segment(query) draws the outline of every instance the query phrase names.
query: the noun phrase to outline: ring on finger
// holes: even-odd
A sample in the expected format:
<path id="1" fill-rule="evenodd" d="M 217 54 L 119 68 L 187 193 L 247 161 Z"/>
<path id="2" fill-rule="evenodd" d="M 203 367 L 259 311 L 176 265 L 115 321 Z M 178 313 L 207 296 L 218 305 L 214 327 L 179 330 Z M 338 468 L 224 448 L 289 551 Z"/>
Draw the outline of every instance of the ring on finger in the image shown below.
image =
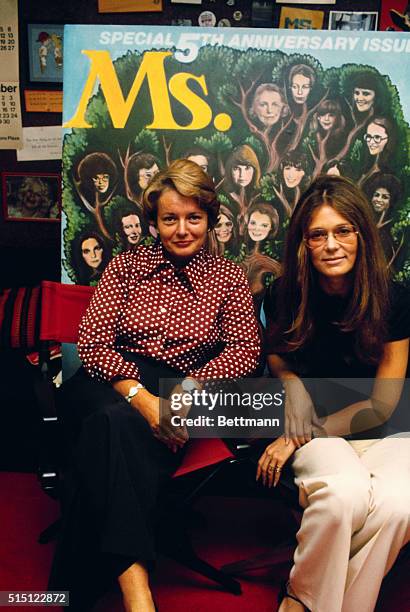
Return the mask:
<path id="1" fill-rule="evenodd" d="M 275 468 L 275 472 L 278 473 L 279 473 L 283 470 L 282 469 L 280 466 L 276 466 Z"/>

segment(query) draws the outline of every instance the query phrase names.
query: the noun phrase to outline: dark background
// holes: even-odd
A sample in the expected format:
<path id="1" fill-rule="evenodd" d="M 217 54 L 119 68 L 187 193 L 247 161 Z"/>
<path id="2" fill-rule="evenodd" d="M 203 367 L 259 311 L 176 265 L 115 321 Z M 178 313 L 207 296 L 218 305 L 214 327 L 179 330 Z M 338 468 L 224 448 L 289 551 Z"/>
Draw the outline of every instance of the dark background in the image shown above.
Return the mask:
<path id="1" fill-rule="evenodd" d="M 23 95 L 24 89 L 62 89 L 61 84 L 31 83 L 29 79 L 27 40 L 27 23 L 71 24 L 142 24 L 171 25 L 172 19 L 191 19 L 193 27 L 197 25 L 198 15 L 205 10 L 210 10 L 215 13 L 217 19 L 228 18 L 234 27 L 252 27 L 252 0 L 235 0 L 234 6 L 227 6 L 227 0 L 202 0 L 202 5 L 171 4 L 170 0 L 163 0 L 163 13 L 128 13 L 98 14 L 98 0 L 71 0 L 50 2 L 50 0 L 19 0 L 19 29 L 21 100 L 24 127 L 50 125 L 60 125 L 62 120 L 61 115 L 53 113 L 26 113 Z M 34 285 L 42 279 L 60 280 L 60 225 L 55 223 L 42 223 L 5 221 L 1 204 L 0 219 L 0 287 Z M 55 161 L 16 162 L 16 151 L 0 151 L 0 172 L 60 172 L 60 163 Z M 331 10 L 380 10 L 380 0 L 362 0 L 359 7 L 357 0 L 337 0 L 336 5 L 301 5 L 301 8 L 309 8 L 323 10 L 327 13 Z M 282 4 L 277 4 L 272 0 L 273 27 L 277 27 Z M 242 11 L 241 21 L 235 21 L 232 14 L 236 11 Z M 327 28 L 328 19 L 326 14 L 324 27 Z M 395 2 L 391 0 L 392 7 Z"/>

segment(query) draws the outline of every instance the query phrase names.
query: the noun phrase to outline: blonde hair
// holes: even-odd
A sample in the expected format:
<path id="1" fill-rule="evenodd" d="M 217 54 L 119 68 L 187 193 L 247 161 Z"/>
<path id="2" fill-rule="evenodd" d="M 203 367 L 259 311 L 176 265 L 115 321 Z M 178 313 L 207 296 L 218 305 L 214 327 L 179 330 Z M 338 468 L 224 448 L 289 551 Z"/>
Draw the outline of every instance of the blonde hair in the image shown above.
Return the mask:
<path id="1" fill-rule="evenodd" d="M 158 207 L 158 201 L 164 191 L 171 189 L 183 196 L 195 199 L 198 203 L 199 207 L 207 213 L 208 217 L 208 225 L 209 229 L 213 229 L 216 225 L 219 213 L 219 203 L 217 199 L 214 184 L 211 178 L 195 162 L 185 159 L 174 160 L 167 168 L 157 173 L 151 180 L 143 193 L 143 212 L 148 222 L 155 223 L 157 219 Z"/>

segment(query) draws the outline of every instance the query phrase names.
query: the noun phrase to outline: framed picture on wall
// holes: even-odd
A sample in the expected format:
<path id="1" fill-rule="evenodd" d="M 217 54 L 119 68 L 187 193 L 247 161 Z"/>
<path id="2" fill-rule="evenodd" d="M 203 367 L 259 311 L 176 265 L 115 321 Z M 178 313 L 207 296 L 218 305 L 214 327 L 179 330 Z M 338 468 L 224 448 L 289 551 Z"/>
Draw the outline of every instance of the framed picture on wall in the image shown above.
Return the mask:
<path id="1" fill-rule="evenodd" d="M 330 11 L 328 29 L 333 30 L 358 31 L 371 31 L 377 29 L 378 16 L 378 12 L 364 12 L 358 11 L 348 12 Z"/>
<path id="2" fill-rule="evenodd" d="M 2 182 L 4 217 L 8 221 L 28 221 L 59 222 L 61 218 L 61 178 L 59 174 L 25 173 L 4 172 L 2 175 Z"/>
<path id="3" fill-rule="evenodd" d="M 63 82 L 63 25 L 37 24 L 28 24 L 28 38 L 29 70 L 30 80 L 33 82 Z"/>

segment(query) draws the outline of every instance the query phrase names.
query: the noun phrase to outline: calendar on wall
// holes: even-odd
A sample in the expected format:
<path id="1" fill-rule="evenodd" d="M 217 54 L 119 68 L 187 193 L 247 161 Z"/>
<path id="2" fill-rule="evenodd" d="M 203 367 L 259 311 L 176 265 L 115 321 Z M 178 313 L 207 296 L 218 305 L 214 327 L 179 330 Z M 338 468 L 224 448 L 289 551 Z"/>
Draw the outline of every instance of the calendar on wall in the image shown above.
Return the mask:
<path id="1" fill-rule="evenodd" d="M 22 127 L 20 101 L 19 67 L 18 44 L 18 27 L 17 0 L 5 0 L 2 9 L 2 22 L 0 26 L 0 149 L 14 149 L 21 148 L 22 142 Z"/>

